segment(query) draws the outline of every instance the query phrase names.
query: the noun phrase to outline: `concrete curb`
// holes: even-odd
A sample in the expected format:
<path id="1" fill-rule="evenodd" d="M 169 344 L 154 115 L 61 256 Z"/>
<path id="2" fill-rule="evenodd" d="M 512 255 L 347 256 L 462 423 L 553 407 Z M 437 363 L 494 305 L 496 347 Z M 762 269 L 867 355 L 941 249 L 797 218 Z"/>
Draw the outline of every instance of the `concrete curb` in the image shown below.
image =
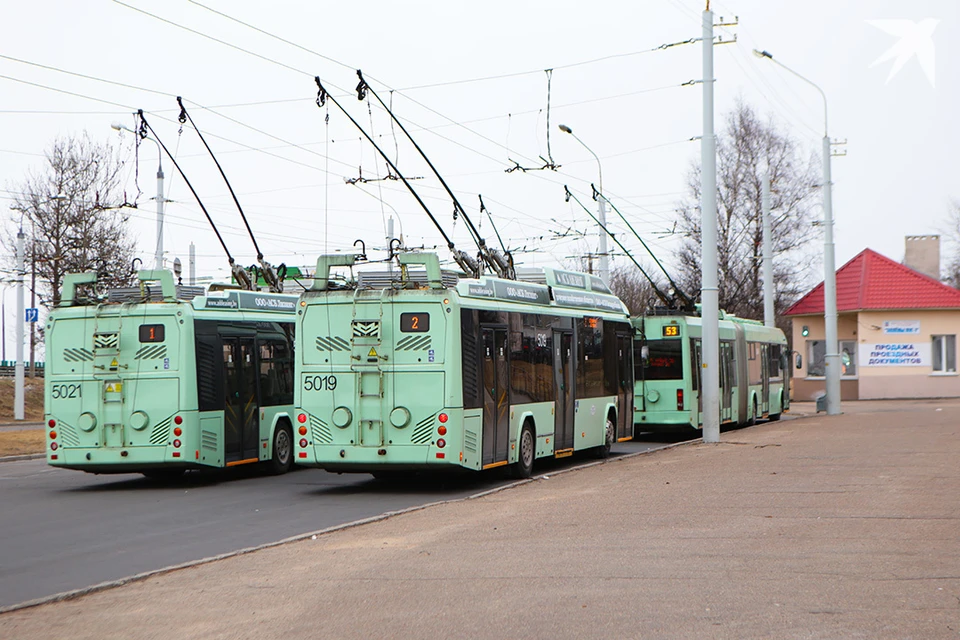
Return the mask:
<path id="1" fill-rule="evenodd" d="M 27 460 L 41 459 L 46 457 L 46 453 L 41 453 L 37 454 L 26 454 L 0 457 L 0 463 Z"/>
<path id="2" fill-rule="evenodd" d="M 248 554 L 258 551 L 305 540 L 332 533 L 447 504 L 453 504 L 481 498 L 541 480 L 549 480 L 551 476 L 560 475 L 608 463 L 614 463 L 619 461 L 687 445 L 703 443 L 701 438 L 641 451 L 624 454 L 615 457 L 581 464 L 557 471 L 509 483 L 460 498 L 436 501 L 399 510 L 385 512 L 378 515 L 293 536 L 280 540 L 144 572 L 130 576 L 48 596 L 0 608 L 0 614 L 78 598 L 90 594 L 115 588 L 181 570 Z M 12 456 L 0 459 L 7 462 L 13 458 L 30 458 L 30 456 Z M 33 457 L 44 457 L 44 453 Z"/>

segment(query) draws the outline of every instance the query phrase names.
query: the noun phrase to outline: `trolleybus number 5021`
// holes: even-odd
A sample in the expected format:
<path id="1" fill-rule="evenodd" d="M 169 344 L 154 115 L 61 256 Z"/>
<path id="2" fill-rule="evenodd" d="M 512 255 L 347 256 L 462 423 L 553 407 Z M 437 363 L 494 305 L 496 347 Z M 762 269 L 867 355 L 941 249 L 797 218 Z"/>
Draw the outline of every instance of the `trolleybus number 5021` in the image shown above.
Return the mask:
<path id="1" fill-rule="evenodd" d="M 72 399 L 82 397 L 82 387 L 78 384 L 58 384 L 51 387 L 51 394 L 54 399 Z"/>
<path id="2" fill-rule="evenodd" d="M 337 379 L 335 375 L 323 376 L 316 375 L 318 376 L 306 376 L 304 379 L 304 391 L 334 391 L 337 385 Z"/>

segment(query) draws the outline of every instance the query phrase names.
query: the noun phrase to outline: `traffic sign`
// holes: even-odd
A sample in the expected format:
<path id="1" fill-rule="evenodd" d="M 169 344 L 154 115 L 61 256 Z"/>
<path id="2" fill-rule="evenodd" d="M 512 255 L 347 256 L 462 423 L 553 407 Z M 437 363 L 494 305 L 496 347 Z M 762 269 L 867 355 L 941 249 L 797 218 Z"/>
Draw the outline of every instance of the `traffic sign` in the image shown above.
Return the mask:
<path id="1" fill-rule="evenodd" d="M 25 308 L 25 322 L 30 323 L 34 323 L 39 321 L 39 308 Z"/>

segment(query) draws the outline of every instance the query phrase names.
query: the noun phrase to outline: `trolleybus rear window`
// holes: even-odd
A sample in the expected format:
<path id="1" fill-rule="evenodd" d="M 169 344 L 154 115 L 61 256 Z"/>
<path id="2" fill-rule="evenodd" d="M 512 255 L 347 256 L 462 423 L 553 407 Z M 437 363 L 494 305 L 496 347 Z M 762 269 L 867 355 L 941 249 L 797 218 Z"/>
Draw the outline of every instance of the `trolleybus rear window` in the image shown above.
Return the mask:
<path id="1" fill-rule="evenodd" d="M 646 343 L 648 350 L 648 356 L 644 363 L 644 380 L 674 380 L 683 379 L 682 342 L 675 340 L 651 340 Z"/>

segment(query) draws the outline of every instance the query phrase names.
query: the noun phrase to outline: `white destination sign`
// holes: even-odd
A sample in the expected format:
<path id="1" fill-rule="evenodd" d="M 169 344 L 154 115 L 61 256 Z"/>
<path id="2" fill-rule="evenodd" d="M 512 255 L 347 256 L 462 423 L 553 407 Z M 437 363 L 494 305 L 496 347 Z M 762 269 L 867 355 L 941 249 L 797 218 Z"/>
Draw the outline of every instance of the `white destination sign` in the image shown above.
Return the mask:
<path id="1" fill-rule="evenodd" d="M 930 366 L 931 343 L 903 342 L 891 343 L 867 344 L 859 344 L 859 360 L 861 366 L 874 367 L 905 366 Z"/>
<path id="2" fill-rule="evenodd" d="M 920 321 L 909 320 L 895 321 L 883 321 L 882 329 L 884 334 L 909 335 L 919 335 L 920 331 Z"/>

